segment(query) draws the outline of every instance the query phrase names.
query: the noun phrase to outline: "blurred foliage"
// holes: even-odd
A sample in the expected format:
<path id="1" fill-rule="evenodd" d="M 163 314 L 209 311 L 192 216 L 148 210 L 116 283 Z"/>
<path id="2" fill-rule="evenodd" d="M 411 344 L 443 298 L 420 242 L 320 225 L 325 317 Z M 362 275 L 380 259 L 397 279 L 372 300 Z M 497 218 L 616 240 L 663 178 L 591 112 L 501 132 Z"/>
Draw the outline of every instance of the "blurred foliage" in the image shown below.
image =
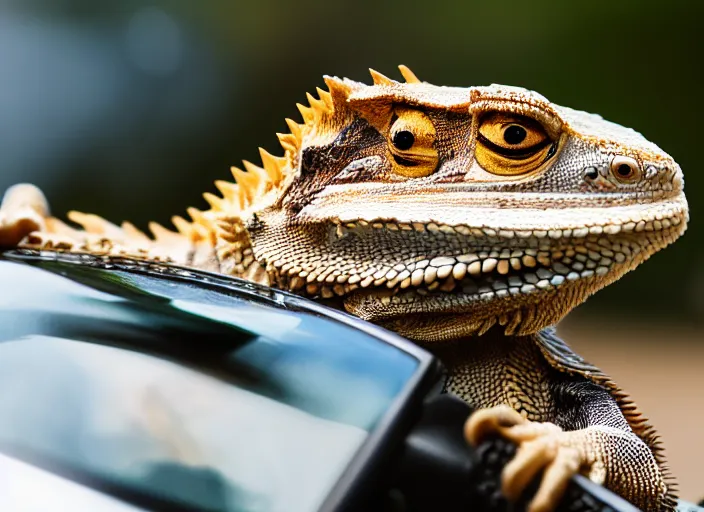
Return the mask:
<path id="1" fill-rule="evenodd" d="M 693 222 L 686 237 L 583 307 L 588 312 L 666 317 L 695 322 L 704 314 L 704 268 L 696 251 L 704 241 L 704 229 L 698 221 L 704 182 L 696 166 L 704 116 L 700 61 L 704 39 L 700 25 L 704 4 L 686 0 L 565 2 L 545 0 L 492 2 L 467 0 L 326 2 L 313 0 L 240 2 L 229 0 L 189 1 L 179 0 L 0 0 L 0 23 L 42 38 L 42 45 L 29 57 L 6 41 L 0 59 L 11 59 L 12 66 L 3 65 L 3 73 L 16 78 L 18 99 L 34 94 L 26 104 L 85 105 L 85 83 L 95 84 L 94 96 L 111 86 L 117 91 L 89 111 L 93 116 L 68 136 L 67 126 L 78 119 L 67 106 L 51 125 L 37 121 L 16 162 L 3 159 L 2 132 L 12 135 L 38 111 L 14 110 L 16 117 L 3 120 L 3 80 L 0 85 L 0 190 L 19 179 L 31 179 L 47 190 L 56 213 L 72 208 L 95 211 L 115 220 L 130 219 L 143 226 L 150 217 L 162 222 L 188 205 L 205 206 L 199 192 L 214 190 L 212 180 L 229 176 L 228 168 L 242 159 L 256 160 L 258 145 L 277 152 L 275 133 L 285 131 L 284 117 L 299 118 L 295 106 L 328 74 L 368 81 L 367 66 L 396 77 L 396 64 L 408 64 L 422 80 L 445 85 L 504 83 L 537 90 L 556 103 L 596 113 L 637 130 L 674 156 L 685 172 Z M 72 48 L 102 44 L 103 51 L 70 80 L 54 62 L 67 51 L 64 39 L 72 34 L 81 36 Z M 167 69 L 149 69 L 150 52 L 172 38 L 176 47 L 163 49 L 178 64 Z M 37 142 L 40 128 L 43 140 L 71 139 L 70 149 L 27 160 L 45 150 Z M 98 82 L 95 59 L 110 69 L 104 82 Z M 34 68 L 42 79 L 25 89 Z M 166 32 L 151 31 L 150 18 Z M 40 75 L 47 66 L 54 69 L 53 76 Z M 149 11 L 160 16 L 139 16 Z M 134 47 L 147 56 L 134 55 Z"/>

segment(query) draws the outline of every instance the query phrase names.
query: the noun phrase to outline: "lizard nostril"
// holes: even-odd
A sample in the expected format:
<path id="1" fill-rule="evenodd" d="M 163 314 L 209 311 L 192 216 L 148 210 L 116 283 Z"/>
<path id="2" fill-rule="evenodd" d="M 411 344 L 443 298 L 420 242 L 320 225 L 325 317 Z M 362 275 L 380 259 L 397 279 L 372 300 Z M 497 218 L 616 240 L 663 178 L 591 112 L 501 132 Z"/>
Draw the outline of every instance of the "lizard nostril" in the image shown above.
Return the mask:
<path id="1" fill-rule="evenodd" d="M 584 177 L 589 180 L 595 180 L 599 177 L 599 173 L 596 167 L 591 166 L 586 168 L 585 168 L 583 172 L 584 173 Z"/>

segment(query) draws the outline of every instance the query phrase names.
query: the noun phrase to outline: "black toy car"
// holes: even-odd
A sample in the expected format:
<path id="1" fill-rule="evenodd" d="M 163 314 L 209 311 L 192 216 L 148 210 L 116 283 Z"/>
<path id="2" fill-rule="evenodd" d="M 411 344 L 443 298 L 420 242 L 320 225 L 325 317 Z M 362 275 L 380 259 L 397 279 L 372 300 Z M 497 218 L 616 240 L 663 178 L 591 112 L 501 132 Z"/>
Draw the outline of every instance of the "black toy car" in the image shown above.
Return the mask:
<path id="1" fill-rule="evenodd" d="M 498 491 L 498 473 L 514 448 L 498 439 L 473 452 L 462 439 L 462 426 L 470 411 L 465 403 L 442 393 L 443 367 L 431 354 L 393 334 L 345 314 L 289 294 L 227 277 L 158 264 L 48 252 L 10 251 L 0 258 L 0 510 L 219 510 L 274 511 L 343 510 L 509 510 Z M 626 502 L 579 476 L 573 483 L 564 510 L 634 510 Z"/>

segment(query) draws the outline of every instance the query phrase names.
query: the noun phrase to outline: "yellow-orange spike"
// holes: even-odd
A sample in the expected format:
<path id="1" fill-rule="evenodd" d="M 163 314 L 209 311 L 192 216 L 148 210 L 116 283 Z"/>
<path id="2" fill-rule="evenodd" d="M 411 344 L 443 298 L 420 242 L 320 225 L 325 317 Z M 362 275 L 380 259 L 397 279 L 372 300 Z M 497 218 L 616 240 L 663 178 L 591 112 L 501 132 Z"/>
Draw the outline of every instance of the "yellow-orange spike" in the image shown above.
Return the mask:
<path id="1" fill-rule="evenodd" d="M 223 212 L 227 210 L 227 204 L 225 200 L 211 193 L 207 192 L 203 194 L 204 199 L 205 199 L 211 207 L 211 209 L 216 211 Z"/>
<path id="2" fill-rule="evenodd" d="M 391 79 L 380 73 L 370 68 L 369 71 L 373 79 L 374 85 L 393 85 L 397 83 Z"/>
<path id="3" fill-rule="evenodd" d="M 239 187 L 240 192 L 243 192 L 247 203 L 250 203 L 256 195 L 257 189 L 261 178 L 257 172 L 245 172 L 235 166 L 231 167 L 231 171 Z M 244 162 L 245 168 L 250 169 L 250 165 L 248 162 Z"/>
<path id="4" fill-rule="evenodd" d="M 331 93 L 322 89 L 316 86 L 316 90 L 321 100 L 324 102 L 328 109 L 332 110 L 333 106 L 333 101 Z"/>
<path id="5" fill-rule="evenodd" d="M 266 181 L 266 171 L 260 167 L 243 159 L 244 168 L 249 172 L 246 172 L 236 167 L 232 167 L 232 174 L 235 178 L 240 189 L 240 208 L 242 209 L 251 204 L 257 196 L 261 187 L 262 181 Z"/>
<path id="6" fill-rule="evenodd" d="M 190 238 L 194 232 L 194 228 L 192 224 L 182 217 L 180 216 L 172 216 L 171 220 L 173 224 L 176 228 L 179 233 Z"/>
<path id="7" fill-rule="evenodd" d="M 238 185 L 239 198 L 240 202 L 240 208 L 243 209 L 249 204 L 254 196 L 255 191 L 254 187 L 250 184 L 249 177 L 245 171 L 233 166 L 231 168 L 231 172 Z"/>
<path id="8" fill-rule="evenodd" d="M 223 196 L 228 202 L 234 202 L 235 198 L 239 197 L 239 188 L 236 184 L 223 180 L 216 180 L 215 185 Z"/>
<path id="9" fill-rule="evenodd" d="M 184 217 L 176 215 L 171 217 L 171 221 L 179 233 L 186 235 L 190 234 L 193 230 L 193 226 L 191 222 L 187 221 Z"/>
<path id="10" fill-rule="evenodd" d="M 344 104 L 351 93 L 351 87 L 343 81 L 336 77 L 328 76 L 324 76 L 324 80 L 329 89 L 334 104 Z"/>
<path id="11" fill-rule="evenodd" d="M 323 114 L 327 113 L 328 109 L 324 101 L 317 99 L 310 93 L 306 93 L 306 96 L 310 105 L 316 115 L 317 114 L 319 116 Z"/>
<path id="12" fill-rule="evenodd" d="M 296 139 L 299 143 L 302 139 L 301 126 L 290 118 L 286 118 L 285 121 L 291 133 Z"/>
<path id="13" fill-rule="evenodd" d="M 247 191 L 247 187 L 239 187 L 238 192 L 238 202 L 239 208 L 240 210 L 244 210 L 246 208 L 250 201 L 248 197 Z"/>
<path id="14" fill-rule="evenodd" d="M 210 224 L 205 216 L 203 212 L 193 207 L 189 207 L 186 211 L 196 225 L 209 226 Z"/>
<path id="15" fill-rule="evenodd" d="M 76 211 L 70 211 L 67 215 L 70 220 L 82 226 L 85 231 L 91 234 L 110 236 L 110 238 L 118 239 L 122 237 L 122 233 L 119 227 L 104 219 L 94 214 L 88 214 Z"/>
<path id="16" fill-rule="evenodd" d="M 174 216 L 171 220 L 174 225 L 177 229 L 179 234 L 191 241 L 195 243 L 208 238 L 208 230 L 206 226 L 201 224 L 188 222 L 187 220 L 179 216 Z M 194 208 L 188 208 L 189 214 L 193 219 L 194 212 L 191 210 L 201 213 Z"/>
<path id="17" fill-rule="evenodd" d="M 312 108 L 305 106 L 299 103 L 296 104 L 296 105 L 302 116 L 304 123 L 309 125 L 314 122 L 315 118 L 314 112 Z"/>
<path id="18" fill-rule="evenodd" d="M 403 77 L 407 83 L 422 83 L 413 72 L 405 65 L 401 64 L 398 67 Z"/>
<path id="19" fill-rule="evenodd" d="M 315 108 L 319 103 L 319 100 L 314 97 L 311 93 L 307 92 L 306 93 L 306 97 L 310 106 Z"/>
<path id="20" fill-rule="evenodd" d="M 149 222 L 148 227 L 156 241 L 165 241 L 172 240 L 176 237 L 179 237 L 178 233 L 174 232 L 155 222 Z"/>
<path id="21" fill-rule="evenodd" d="M 229 241 L 234 241 L 233 234 L 236 234 L 236 226 L 238 226 L 237 220 L 231 217 L 229 218 L 221 218 L 215 220 L 215 224 L 220 230 L 228 235 Z"/>
<path id="22" fill-rule="evenodd" d="M 192 225 L 194 232 L 192 235 L 192 240 L 196 241 L 203 240 L 210 238 L 212 239 L 214 235 L 214 231 L 210 231 L 206 226 L 198 224 Z"/>
<path id="23" fill-rule="evenodd" d="M 82 235 L 80 231 L 70 226 L 58 219 L 53 217 L 48 217 L 45 219 L 46 225 L 46 230 L 48 233 L 66 236 L 73 239 L 80 239 Z"/>
<path id="24" fill-rule="evenodd" d="M 268 176 L 269 180 L 272 184 L 277 185 L 283 179 L 282 167 L 282 163 L 286 163 L 286 159 L 279 159 L 262 148 L 260 146 L 259 150 L 264 169 Z"/>
<path id="25" fill-rule="evenodd" d="M 291 161 L 290 160 L 286 155 L 279 157 L 275 156 L 273 157 L 277 165 L 280 172 L 281 172 L 282 176 L 286 174 L 285 169 L 289 166 Z"/>
<path id="26" fill-rule="evenodd" d="M 126 221 L 121 224 L 121 228 L 125 235 L 128 240 L 132 240 L 138 242 L 148 242 L 149 238 L 146 234 L 137 228 L 131 223 Z"/>
<path id="27" fill-rule="evenodd" d="M 261 188 L 268 189 L 270 184 L 269 183 L 269 176 L 266 170 L 262 167 L 245 160 L 243 160 L 243 164 L 246 170 L 249 177 L 256 177 L 256 180 L 252 178 L 253 187 L 255 191 L 255 198 L 256 196 L 256 192 L 259 192 Z M 264 184 L 264 187 L 261 185 Z"/>
<path id="28" fill-rule="evenodd" d="M 282 147 L 285 151 L 289 151 L 295 153 L 298 149 L 298 141 L 294 135 L 290 133 L 276 133 L 277 136 Z"/>

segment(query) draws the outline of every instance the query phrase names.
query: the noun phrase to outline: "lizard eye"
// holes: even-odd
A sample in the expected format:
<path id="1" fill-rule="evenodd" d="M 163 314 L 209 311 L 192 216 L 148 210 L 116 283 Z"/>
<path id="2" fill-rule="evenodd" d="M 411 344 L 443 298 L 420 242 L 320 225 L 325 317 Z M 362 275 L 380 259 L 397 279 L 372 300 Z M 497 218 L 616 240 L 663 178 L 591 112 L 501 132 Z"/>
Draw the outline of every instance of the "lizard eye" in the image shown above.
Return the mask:
<path id="1" fill-rule="evenodd" d="M 393 170 L 398 174 L 409 177 L 421 177 L 431 175 L 438 165 L 438 152 L 434 145 L 436 138 L 436 130 L 431 120 L 423 113 L 419 111 L 401 107 L 396 107 L 394 112 L 387 137 L 392 160 Z"/>
<path id="2" fill-rule="evenodd" d="M 542 126 L 535 120 L 527 117 L 513 114 L 495 112 L 486 115 L 481 119 L 477 141 L 476 152 L 476 158 L 479 164 L 487 171 L 494 174 L 505 176 L 513 176 L 522 175 L 535 170 L 555 154 L 556 144 L 551 140 Z"/>

